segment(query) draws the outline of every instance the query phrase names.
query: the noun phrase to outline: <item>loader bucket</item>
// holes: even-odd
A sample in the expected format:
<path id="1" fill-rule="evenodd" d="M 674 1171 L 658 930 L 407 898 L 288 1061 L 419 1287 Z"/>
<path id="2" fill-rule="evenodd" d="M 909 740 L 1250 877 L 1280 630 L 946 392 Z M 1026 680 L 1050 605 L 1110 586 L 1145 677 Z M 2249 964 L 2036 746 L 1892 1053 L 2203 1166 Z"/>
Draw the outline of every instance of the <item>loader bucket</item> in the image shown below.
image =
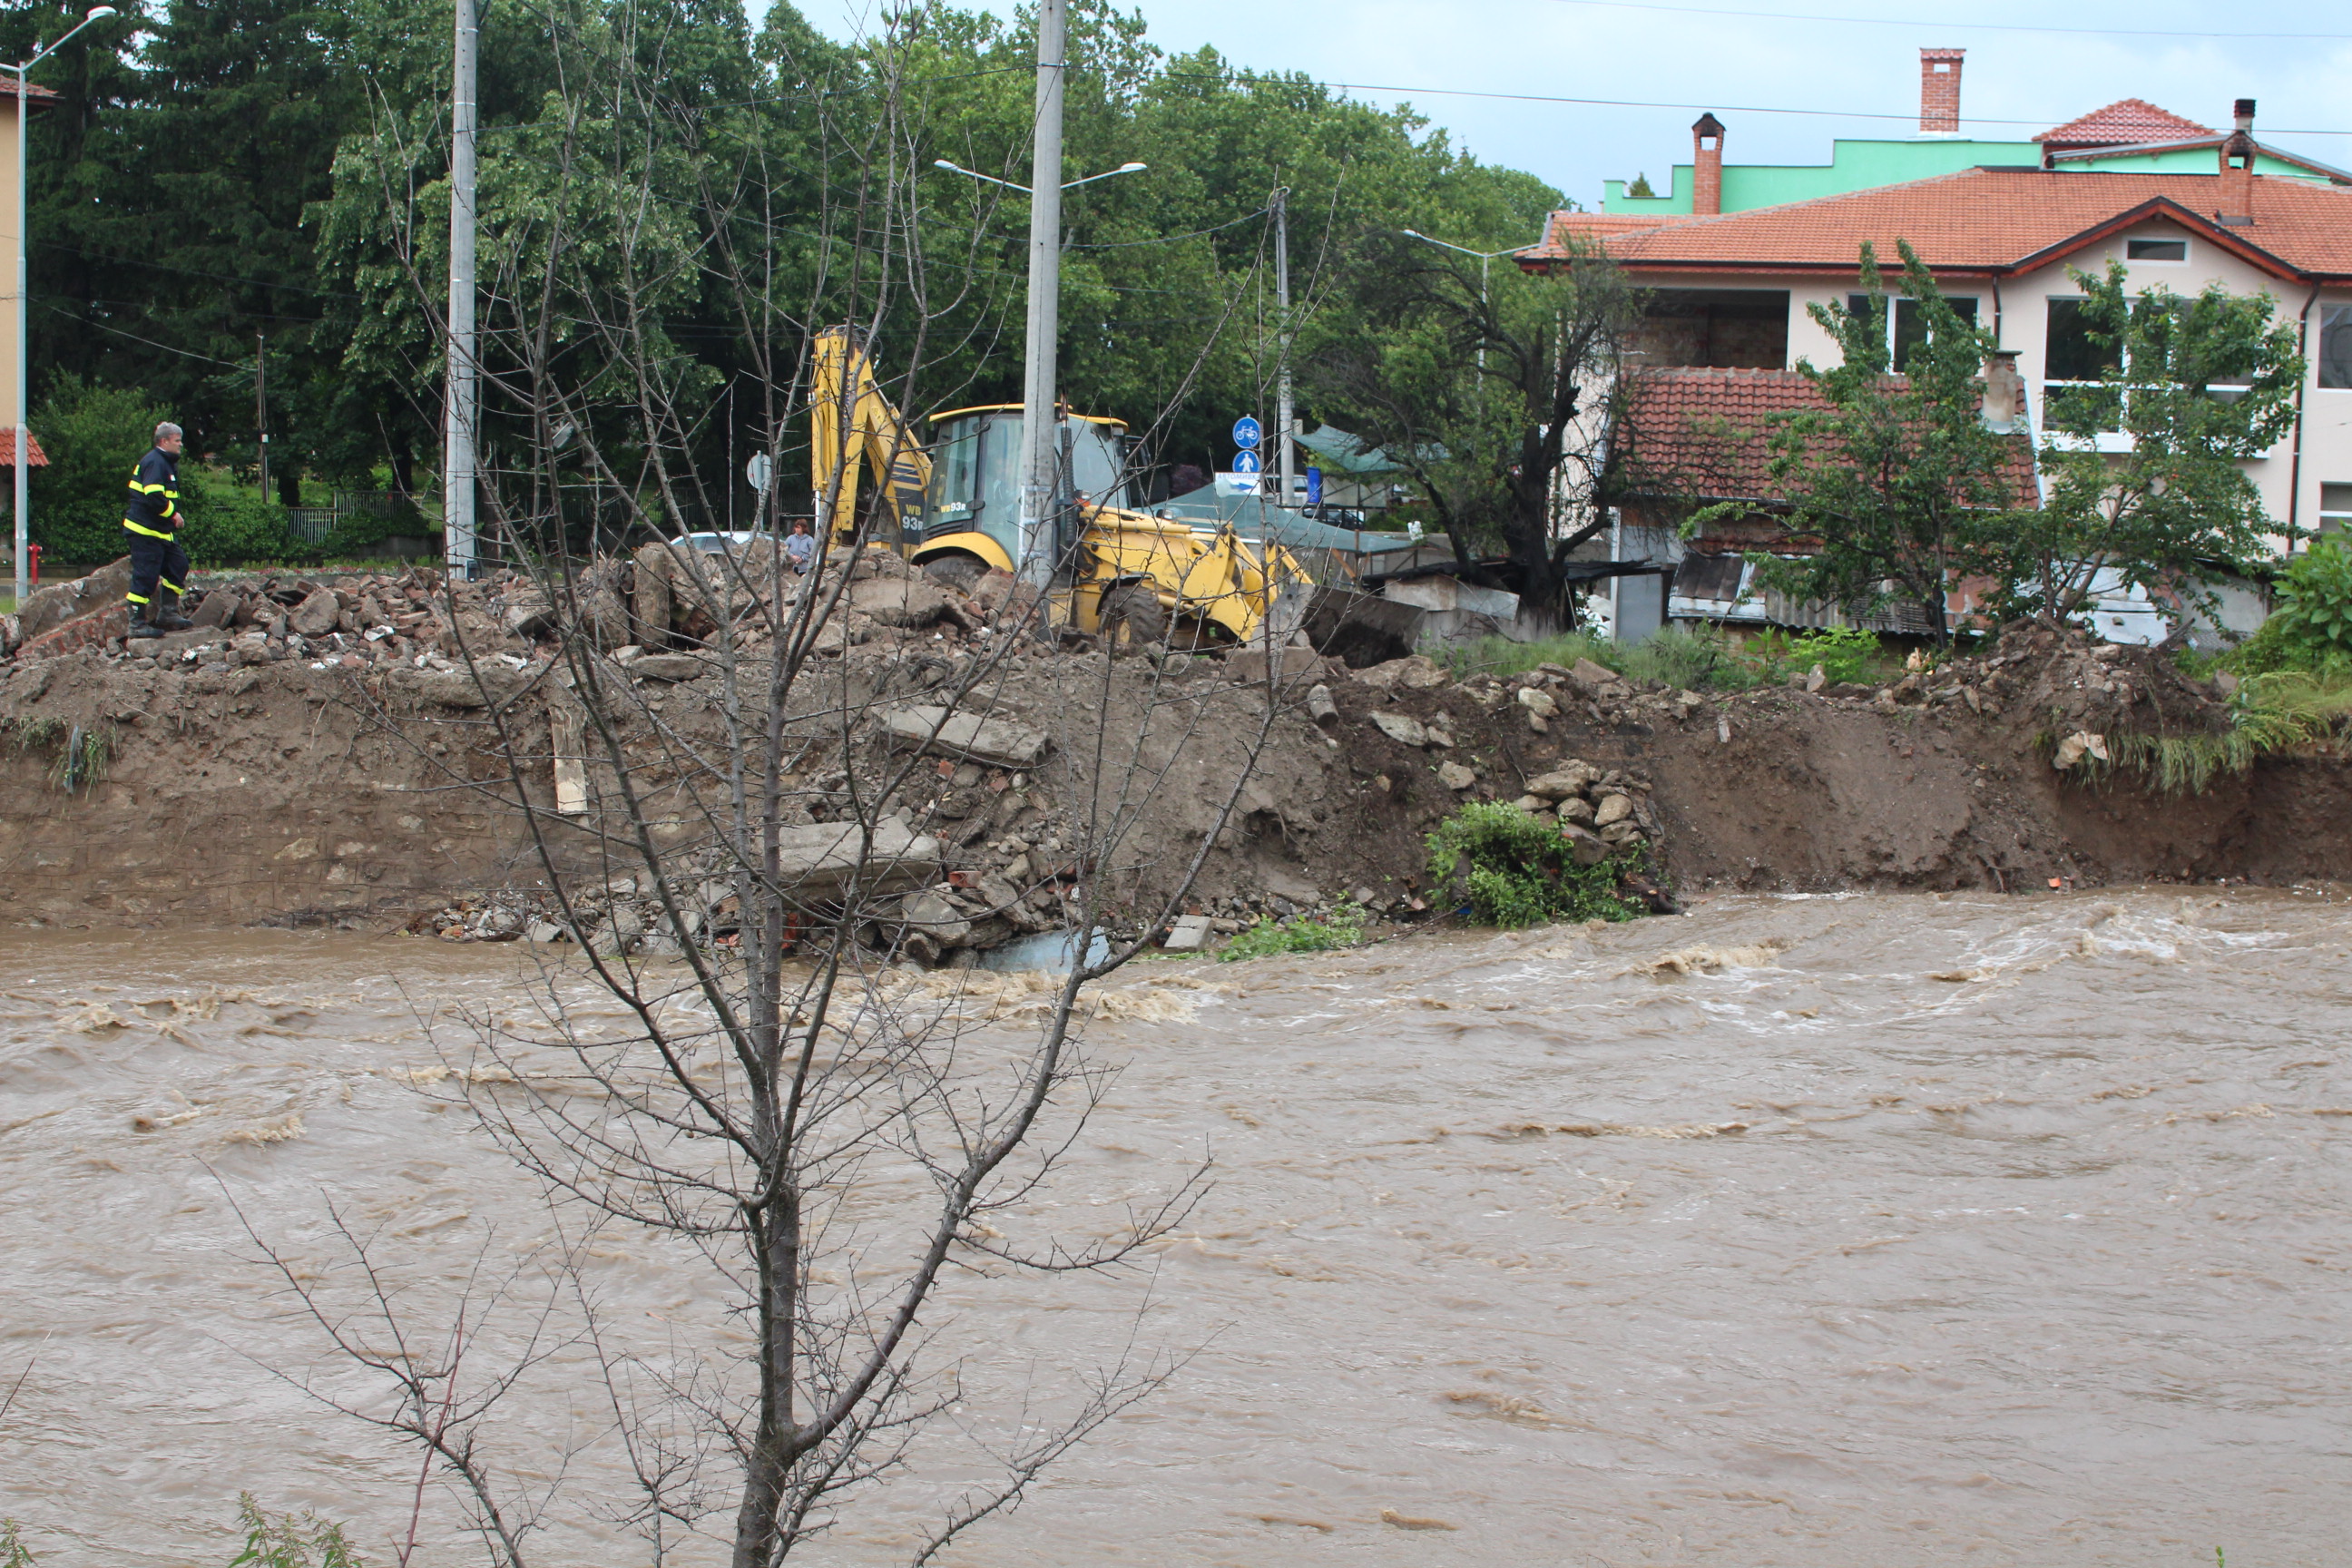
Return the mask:
<path id="1" fill-rule="evenodd" d="M 1297 620 L 1317 652 L 1341 658 L 1349 668 L 1361 668 L 1412 654 L 1419 640 L 1424 610 L 1347 588 L 1328 585 L 1302 590 Z"/>

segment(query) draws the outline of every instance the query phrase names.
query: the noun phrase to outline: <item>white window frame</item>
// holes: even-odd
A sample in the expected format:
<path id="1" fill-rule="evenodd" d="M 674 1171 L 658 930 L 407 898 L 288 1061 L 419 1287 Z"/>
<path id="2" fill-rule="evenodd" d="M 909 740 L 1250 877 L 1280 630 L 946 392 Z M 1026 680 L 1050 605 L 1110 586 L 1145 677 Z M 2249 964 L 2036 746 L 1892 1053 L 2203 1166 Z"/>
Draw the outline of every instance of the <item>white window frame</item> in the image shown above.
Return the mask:
<path id="1" fill-rule="evenodd" d="M 2061 302 L 2085 303 L 2087 297 L 2073 295 L 2044 296 L 2043 337 L 2042 351 L 2042 375 L 2035 385 L 2039 395 L 2032 404 L 2034 424 L 2038 432 L 2042 430 L 2051 404 L 2051 388 L 2097 387 L 2102 383 L 2056 379 L 2049 374 L 2051 342 L 2049 334 L 2049 306 Z M 2128 452 L 2134 446 L 2128 435 L 2121 431 L 2095 433 L 2085 444 L 2083 438 L 2062 433 L 2052 433 L 2048 438 L 2063 449 L 2090 449 L 2104 452 Z"/>
<path id="2" fill-rule="evenodd" d="M 1917 304 L 1914 298 L 1905 293 L 1889 292 L 1885 295 L 1888 304 L 1885 347 L 1891 370 L 1898 344 L 1897 334 L 1900 306 L 1905 303 Z M 1966 319 L 1973 325 L 1980 324 L 1985 308 L 1985 296 L 1946 293 L 1944 297 L 1948 303 L 1967 300 L 1978 313 Z M 1857 299 L 1868 299 L 1867 291 L 1856 288 L 1846 290 L 1840 298 L 1840 303 L 1849 314 L 1854 314 L 1852 302 Z"/>
<path id="3" fill-rule="evenodd" d="M 2098 386 L 2102 383 L 2056 379 L 2048 374 L 2050 350 L 2046 305 L 2060 302 L 2083 302 L 2086 297 L 2069 295 L 2045 295 L 2044 336 L 2042 350 L 2042 374 L 2038 383 L 2042 395 L 2032 405 L 2036 433 L 2042 431 L 2052 387 Z M 2062 433 L 2050 434 L 2050 440 L 2063 449 L 2077 450 L 2087 449 L 2108 453 L 2128 453 L 2135 448 L 2136 442 L 2127 431 L 2101 431 L 2088 439 Z M 2247 389 L 2246 384 L 2208 383 L 2206 393 L 2226 401 L 2234 401 L 2232 395 L 2242 396 Z M 2243 460 L 2253 463 L 2266 460 L 2268 453 Z M 2127 407 L 2129 393 L 2122 394 Z"/>
<path id="4" fill-rule="evenodd" d="M 2150 234 L 2126 237 L 2124 259 L 2127 267 L 2187 267 L 2193 259 L 2193 243 L 2187 236 L 2168 234 Z M 2179 243 L 2184 247 L 2179 258 L 2136 258 L 2130 254 L 2131 245 L 2140 242 Z"/>
<path id="5" fill-rule="evenodd" d="M 2320 534 L 2337 533 L 2352 535 L 2352 479 L 2344 482 L 2322 481 L 2316 513 Z M 2328 508 L 2327 492 L 2332 489 L 2347 492 L 2340 501 L 2345 510 L 2336 510 Z"/>
<path id="6" fill-rule="evenodd" d="M 2338 331 L 2352 332 L 2352 300 L 2321 301 L 2315 339 L 2311 345 L 2311 386 L 2313 391 L 2325 394 L 2352 392 L 2352 386 L 2328 386 L 2323 381 L 2326 336 L 2331 316 L 2339 322 Z"/>

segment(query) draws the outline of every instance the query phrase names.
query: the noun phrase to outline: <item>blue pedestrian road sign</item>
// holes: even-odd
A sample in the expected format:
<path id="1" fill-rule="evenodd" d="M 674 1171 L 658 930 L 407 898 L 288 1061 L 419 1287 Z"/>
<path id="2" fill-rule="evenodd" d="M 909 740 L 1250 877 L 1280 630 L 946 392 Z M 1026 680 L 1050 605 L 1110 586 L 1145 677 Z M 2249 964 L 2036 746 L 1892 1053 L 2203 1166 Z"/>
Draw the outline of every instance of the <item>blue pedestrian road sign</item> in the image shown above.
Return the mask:
<path id="1" fill-rule="evenodd" d="M 1261 460 L 1256 451 L 1244 449 L 1237 452 L 1234 457 L 1231 471 L 1237 473 L 1255 473 L 1261 470 Z"/>
<path id="2" fill-rule="evenodd" d="M 1306 469 L 1307 488 L 1306 504 L 1310 507 L 1318 507 L 1323 501 L 1323 474 L 1319 467 L 1310 467 Z"/>
<path id="3" fill-rule="evenodd" d="M 1237 419 L 1232 429 L 1233 439 L 1236 447 L 1248 450 L 1257 448 L 1261 445 L 1262 430 L 1259 423 L 1254 416 L 1244 416 Z"/>

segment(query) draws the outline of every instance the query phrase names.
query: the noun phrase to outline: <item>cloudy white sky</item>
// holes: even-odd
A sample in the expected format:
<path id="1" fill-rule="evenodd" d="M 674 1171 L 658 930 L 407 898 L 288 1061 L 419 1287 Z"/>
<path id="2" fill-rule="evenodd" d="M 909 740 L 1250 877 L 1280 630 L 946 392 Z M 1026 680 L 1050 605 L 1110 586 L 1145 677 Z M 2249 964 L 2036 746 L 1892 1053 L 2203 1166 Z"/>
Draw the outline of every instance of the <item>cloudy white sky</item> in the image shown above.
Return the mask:
<path id="1" fill-rule="evenodd" d="M 1675 0 L 1683 7 L 1571 0 L 1128 0 L 1145 15 L 1153 41 L 1172 52 L 1211 43 L 1238 65 L 1307 72 L 1384 103 L 1408 100 L 1481 159 L 1530 170 L 1586 205 L 1597 205 L 1601 179 L 1648 172 L 1662 186 L 1671 163 L 1689 158 L 1689 124 L 1704 108 L 1724 119 L 1730 162 L 1825 162 L 1832 136 L 1907 135 L 1916 130 L 1919 47 L 1966 47 L 1963 128 L 1970 136 L 2021 138 L 2120 97 L 2141 97 L 2208 125 L 2226 125 L 2234 97 L 2260 100 L 2258 135 L 2342 167 L 2352 163 L 2352 7 L 2320 0 L 2187 4 L 2187 0 L 2080 0 L 2066 8 L 2005 0 L 1919 5 L 1843 0 Z M 873 6 L 863 0 L 799 0 L 811 22 L 845 37 Z M 1464 93 L 1632 100 L 1672 108 L 1520 101 Z M 963 0 L 1010 16 L 1013 0 Z"/>

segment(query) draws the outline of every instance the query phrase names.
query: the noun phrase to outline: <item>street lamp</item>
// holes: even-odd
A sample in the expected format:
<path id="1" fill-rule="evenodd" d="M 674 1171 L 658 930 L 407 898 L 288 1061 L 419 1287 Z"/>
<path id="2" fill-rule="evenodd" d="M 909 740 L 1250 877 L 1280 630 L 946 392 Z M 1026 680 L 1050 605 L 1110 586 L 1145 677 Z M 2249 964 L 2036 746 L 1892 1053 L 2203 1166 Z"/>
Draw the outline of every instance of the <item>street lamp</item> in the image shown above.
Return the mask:
<path id="1" fill-rule="evenodd" d="M 1060 195 L 1063 191 L 1148 168 L 1139 161 L 1076 181 L 1047 184 L 1061 170 L 1061 85 L 1064 7 L 1060 0 L 1042 0 L 1039 8 L 1038 127 L 1034 153 L 1036 185 L 1025 186 L 937 159 L 937 168 L 1020 192 L 1032 199 L 1024 363 L 1022 501 L 1020 506 L 1017 574 L 1043 590 L 1054 571 L 1054 547 L 1047 536 L 1060 470 L 1055 386 L 1057 342 Z"/>
<path id="2" fill-rule="evenodd" d="M 17 127 L 16 207 L 16 320 L 14 497 L 15 597 L 19 611 L 28 592 L 30 437 L 27 424 L 28 382 L 28 240 L 26 205 L 28 116 L 26 72 L 89 26 L 118 15 L 115 6 L 100 5 L 90 9 L 72 29 L 12 68 L 16 74 Z"/>
<path id="3" fill-rule="evenodd" d="M 1497 257 L 1515 254 L 1527 247 L 1517 247 L 1488 252 L 1483 252 L 1431 237 L 1408 228 L 1402 231 L 1407 237 L 1481 259 L 1481 295 L 1482 315 L 1488 303 L 1488 269 L 1492 259 Z M 1483 373 L 1485 355 L 1482 331 L 1482 342 L 1476 356 L 1477 365 Z"/>
<path id="4" fill-rule="evenodd" d="M 945 160 L 935 160 L 934 167 L 1001 185 L 1028 195 L 1034 194 L 1031 187 L 964 168 Z M 1125 174 L 1148 171 L 1148 165 L 1139 162 L 1129 162 L 1109 171 L 1063 184 L 1059 189 L 1067 190 Z"/>

